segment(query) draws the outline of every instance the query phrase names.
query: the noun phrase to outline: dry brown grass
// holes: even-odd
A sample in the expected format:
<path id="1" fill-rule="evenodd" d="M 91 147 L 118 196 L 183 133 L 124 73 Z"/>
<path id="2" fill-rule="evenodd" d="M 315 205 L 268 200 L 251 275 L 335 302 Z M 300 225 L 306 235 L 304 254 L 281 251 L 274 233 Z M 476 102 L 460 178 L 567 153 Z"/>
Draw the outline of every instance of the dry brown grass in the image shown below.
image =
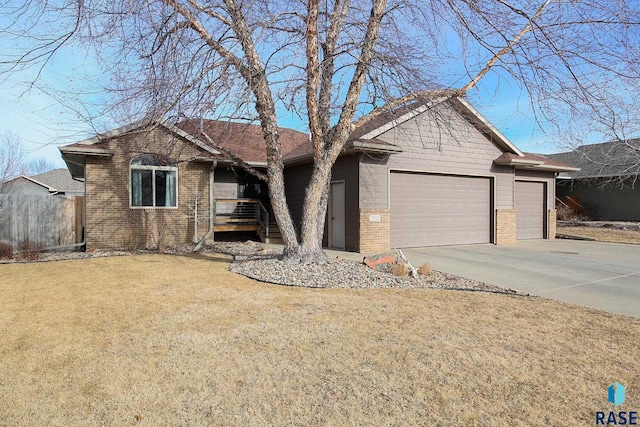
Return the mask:
<path id="1" fill-rule="evenodd" d="M 418 270 L 418 274 L 427 276 L 432 274 L 432 270 L 428 264 L 427 263 L 423 263 Z"/>
<path id="2" fill-rule="evenodd" d="M 640 320 L 548 300 L 481 293 L 429 290 L 359 290 L 294 288 L 258 283 L 228 272 L 226 257 L 146 255 L 0 266 L 0 425 L 94 426 L 175 425 L 594 425 L 594 411 L 613 409 L 606 401 L 606 388 L 616 380 L 627 386 L 627 401 L 621 410 L 640 410 Z"/>
<path id="3" fill-rule="evenodd" d="M 622 230 L 610 228 L 598 227 L 580 227 L 572 226 L 570 227 L 558 227 L 556 232 L 565 234 L 591 238 L 597 241 L 607 242 L 622 243 L 640 244 L 640 232 L 636 230 Z"/>

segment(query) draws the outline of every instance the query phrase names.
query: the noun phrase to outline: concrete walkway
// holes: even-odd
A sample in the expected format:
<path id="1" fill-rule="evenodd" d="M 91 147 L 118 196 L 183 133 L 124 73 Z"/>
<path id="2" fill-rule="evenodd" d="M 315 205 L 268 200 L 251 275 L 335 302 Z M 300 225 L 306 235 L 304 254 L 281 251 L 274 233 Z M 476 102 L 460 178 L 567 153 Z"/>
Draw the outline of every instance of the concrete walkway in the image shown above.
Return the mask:
<path id="1" fill-rule="evenodd" d="M 508 288 L 512 288 L 535 295 L 633 316 L 640 317 L 640 245 L 633 245 L 556 239 L 558 240 L 530 240 L 520 241 L 514 246 L 474 245 L 403 249 L 404 253 L 415 267 L 426 262 L 434 269 Z M 363 255 L 337 251 L 326 251 L 331 255 L 361 261 Z"/>

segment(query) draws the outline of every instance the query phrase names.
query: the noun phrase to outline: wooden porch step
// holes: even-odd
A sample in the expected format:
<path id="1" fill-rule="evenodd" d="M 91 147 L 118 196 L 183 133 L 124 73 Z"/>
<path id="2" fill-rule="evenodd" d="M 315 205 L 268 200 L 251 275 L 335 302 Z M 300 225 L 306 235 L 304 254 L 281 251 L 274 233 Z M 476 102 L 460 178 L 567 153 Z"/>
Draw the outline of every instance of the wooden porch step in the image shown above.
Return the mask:
<path id="1" fill-rule="evenodd" d="M 237 231 L 258 231 L 258 224 L 218 224 L 214 226 L 214 232 Z"/>
<path id="2" fill-rule="evenodd" d="M 258 229 L 258 233 L 261 240 L 265 243 L 270 244 L 283 244 L 284 242 L 282 238 L 282 235 L 276 223 L 271 223 L 269 226 L 269 236 L 267 237 Z"/>

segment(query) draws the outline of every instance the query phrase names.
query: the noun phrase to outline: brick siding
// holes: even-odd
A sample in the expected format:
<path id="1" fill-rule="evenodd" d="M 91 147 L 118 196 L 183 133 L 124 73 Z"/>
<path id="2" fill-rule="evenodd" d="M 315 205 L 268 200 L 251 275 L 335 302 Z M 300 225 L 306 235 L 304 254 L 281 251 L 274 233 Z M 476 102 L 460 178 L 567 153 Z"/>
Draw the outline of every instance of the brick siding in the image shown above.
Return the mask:
<path id="1" fill-rule="evenodd" d="M 208 176 L 211 163 L 192 161 L 196 156 L 202 154 L 198 148 L 176 137 L 161 129 L 157 129 L 124 136 L 99 144 L 99 148 L 105 148 L 115 151 L 113 157 L 107 158 L 87 156 L 86 165 L 86 226 L 85 235 L 88 249 L 105 248 L 156 248 L 160 246 L 190 243 L 194 238 L 194 219 L 188 218 L 191 213 L 188 204 L 193 205 L 197 186 L 202 198 L 198 208 L 205 215 L 208 211 L 209 205 Z M 132 159 L 147 153 L 166 155 L 178 163 L 177 188 L 177 208 L 141 208 L 131 209 L 130 204 L 130 175 L 129 166 Z M 198 231 L 198 238 L 202 237 L 207 231 L 208 221 L 201 219 Z"/>
<path id="2" fill-rule="evenodd" d="M 359 214 L 359 252 L 366 255 L 369 255 L 388 251 L 390 248 L 390 214 L 388 209 L 370 209 L 360 209 Z M 380 221 L 371 221 L 371 215 L 379 216 Z"/>
<path id="3" fill-rule="evenodd" d="M 516 209 L 496 209 L 496 234 L 495 245 L 511 245 L 516 244 Z"/>
<path id="4" fill-rule="evenodd" d="M 556 235 L 556 229 L 557 223 L 556 225 L 557 217 L 557 211 L 554 209 L 550 209 L 552 210 L 548 210 L 548 239 L 555 239 Z"/>

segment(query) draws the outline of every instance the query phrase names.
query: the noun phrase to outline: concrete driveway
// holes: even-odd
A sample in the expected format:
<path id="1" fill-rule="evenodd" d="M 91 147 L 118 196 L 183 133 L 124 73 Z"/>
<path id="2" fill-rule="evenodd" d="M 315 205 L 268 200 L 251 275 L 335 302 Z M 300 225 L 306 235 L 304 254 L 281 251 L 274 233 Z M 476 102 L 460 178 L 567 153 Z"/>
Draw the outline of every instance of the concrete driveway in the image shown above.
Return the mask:
<path id="1" fill-rule="evenodd" d="M 557 239 L 559 240 L 530 240 L 520 241 L 514 246 L 476 245 L 404 249 L 404 253 L 416 267 L 426 262 L 434 269 L 541 296 L 637 317 L 640 317 L 640 245 L 633 245 Z"/>

